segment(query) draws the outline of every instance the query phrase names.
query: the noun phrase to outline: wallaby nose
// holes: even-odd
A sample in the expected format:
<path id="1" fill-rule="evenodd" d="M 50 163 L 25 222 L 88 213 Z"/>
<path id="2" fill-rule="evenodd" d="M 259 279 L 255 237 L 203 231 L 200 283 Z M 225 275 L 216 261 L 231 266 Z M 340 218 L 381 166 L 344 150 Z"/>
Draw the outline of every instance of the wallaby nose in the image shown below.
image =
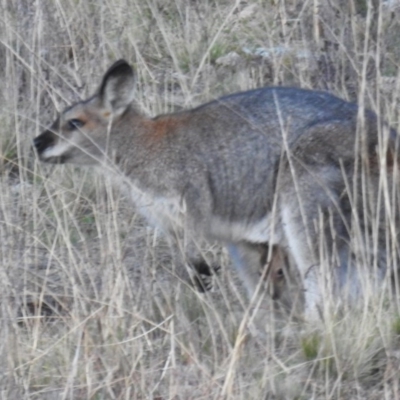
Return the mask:
<path id="1" fill-rule="evenodd" d="M 51 132 L 47 131 L 45 131 L 33 140 L 33 144 L 38 153 L 39 154 L 40 154 L 48 147 L 54 142 L 54 138 Z"/>
<path id="2" fill-rule="evenodd" d="M 43 138 L 42 140 L 41 136 L 37 136 L 33 141 L 33 144 L 36 149 L 36 150 L 40 151 L 40 150 L 43 145 Z"/>

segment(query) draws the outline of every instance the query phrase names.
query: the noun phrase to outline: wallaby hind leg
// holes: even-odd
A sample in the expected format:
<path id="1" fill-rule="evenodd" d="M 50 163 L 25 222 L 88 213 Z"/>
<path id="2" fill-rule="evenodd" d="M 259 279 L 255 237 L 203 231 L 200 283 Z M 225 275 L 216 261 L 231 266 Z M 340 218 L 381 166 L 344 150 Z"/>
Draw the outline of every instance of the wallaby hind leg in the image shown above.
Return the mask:
<path id="1" fill-rule="evenodd" d="M 293 181 L 285 196 L 281 206 L 281 218 L 289 250 L 300 272 L 303 281 L 305 293 L 305 315 L 307 320 L 317 320 L 324 316 L 326 305 L 337 307 L 339 295 L 338 290 L 349 277 L 353 278 L 349 271 L 352 267 L 349 258 L 349 229 L 350 211 L 346 215 L 346 209 L 351 210 L 344 205 L 343 188 L 343 180 L 340 170 L 336 171 L 332 168 L 327 171 L 321 170 L 317 173 L 303 173 L 296 177 L 298 182 Z"/>
<path id="2" fill-rule="evenodd" d="M 320 311 L 318 308 L 321 302 L 321 295 L 320 288 L 318 284 L 318 278 L 317 274 L 318 264 L 316 258 L 313 253 L 314 249 L 309 246 L 304 235 L 298 235 L 297 232 L 304 229 L 304 227 L 296 221 L 291 210 L 285 210 L 283 213 L 283 218 L 287 239 L 291 253 L 299 270 L 302 279 L 304 290 L 305 314 L 306 320 L 316 320 L 320 319 Z"/>

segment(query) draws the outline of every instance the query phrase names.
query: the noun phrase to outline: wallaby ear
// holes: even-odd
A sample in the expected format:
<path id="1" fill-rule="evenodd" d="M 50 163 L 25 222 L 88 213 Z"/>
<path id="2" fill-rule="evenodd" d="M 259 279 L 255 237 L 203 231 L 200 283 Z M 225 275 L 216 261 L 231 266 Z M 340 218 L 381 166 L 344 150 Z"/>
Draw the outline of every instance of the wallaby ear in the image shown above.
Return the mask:
<path id="1" fill-rule="evenodd" d="M 99 90 L 99 95 L 104 106 L 110 109 L 114 115 L 121 115 L 133 100 L 134 99 L 135 75 L 133 68 L 124 60 L 119 60 L 112 65 L 105 74 Z"/>

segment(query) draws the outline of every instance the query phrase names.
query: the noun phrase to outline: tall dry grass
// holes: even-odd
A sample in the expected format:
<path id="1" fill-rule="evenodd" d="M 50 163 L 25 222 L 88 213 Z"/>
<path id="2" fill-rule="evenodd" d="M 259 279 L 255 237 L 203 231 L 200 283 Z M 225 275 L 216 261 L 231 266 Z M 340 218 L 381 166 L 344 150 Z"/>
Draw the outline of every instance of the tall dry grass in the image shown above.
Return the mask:
<path id="1" fill-rule="evenodd" d="M 182 253 L 172 253 L 166 240 L 135 214 L 131 205 L 107 182 L 100 181 L 90 170 L 39 165 L 31 152 L 31 142 L 66 104 L 91 94 L 108 65 L 122 56 L 136 66 L 138 77 L 137 98 L 144 111 L 152 115 L 195 105 L 223 94 L 273 83 L 323 89 L 372 108 L 394 127 L 399 125 L 400 4 L 396 1 L 267 1 L 189 0 L 19 1 L 2 0 L 0 7 L 0 306 L 0 394 L 2 399 L 285 399 L 400 399 L 400 297 L 372 296 L 359 307 L 318 327 L 299 325 L 297 320 L 278 312 L 278 306 L 272 305 L 265 317 L 266 337 L 248 335 L 242 289 L 235 276 L 231 276 L 226 255 L 213 243 L 187 249 L 195 255 L 201 253 L 213 264 L 222 266 L 214 293 L 200 294 L 192 287 Z"/>

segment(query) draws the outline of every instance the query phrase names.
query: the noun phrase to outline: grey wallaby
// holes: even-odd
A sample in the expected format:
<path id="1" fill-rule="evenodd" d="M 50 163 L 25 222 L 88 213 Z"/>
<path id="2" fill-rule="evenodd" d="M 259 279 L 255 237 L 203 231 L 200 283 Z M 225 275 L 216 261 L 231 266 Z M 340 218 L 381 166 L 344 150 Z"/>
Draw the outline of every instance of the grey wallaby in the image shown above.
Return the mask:
<path id="1" fill-rule="evenodd" d="M 261 263 L 260 275 L 268 282 L 267 288 L 273 300 L 277 300 L 282 297 L 282 293 L 290 282 L 290 278 L 289 274 L 290 270 L 290 262 L 289 257 L 282 247 L 266 243 L 260 245 L 260 265 Z"/>
<path id="2" fill-rule="evenodd" d="M 150 118 L 142 114 L 135 101 L 135 72 L 126 61 L 121 60 L 109 67 L 95 96 L 65 109 L 50 128 L 34 139 L 34 145 L 41 160 L 50 163 L 68 163 L 100 166 L 103 172 L 111 175 L 130 196 L 140 212 L 166 233 L 181 229 L 224 244 L 251 298 L 259 291 L 260 242 L 283 246 L 290 254 L 302 277 L 305 293 L 306 315 L 319 315 L 322 296 L 326 288 L 334 297 L 344 292 L 356 298 L 362 289 L 363 276 L 371 274 L 381 281 L 389 264 L 398 259 L 397 244 L 392 243 L 396 237 L 399 217 L 397 192 L 393 189 L 398 179 L 398 133 L 381 122 L 374 113 L 325 92 L 286 87 L 267 87 L 229 95 L 189 110 Z M 390 230 L 386 229 L 387 221 L 391 221 Z M 391 228 L 392 242 L 387 239 Z"/>
<path id="3" fill-rule="evenodd" d="M 265 282 L 264 288 L 273 300 L 279 300 L 278 307 L 293 316 L 301 316 L 304 301 L 303 299 L 304 295 L 298 270 L 286 249 L 281 246 L 266 243 L 260 245 L 260 265 L 261 263 L 260 276 Z"/>

